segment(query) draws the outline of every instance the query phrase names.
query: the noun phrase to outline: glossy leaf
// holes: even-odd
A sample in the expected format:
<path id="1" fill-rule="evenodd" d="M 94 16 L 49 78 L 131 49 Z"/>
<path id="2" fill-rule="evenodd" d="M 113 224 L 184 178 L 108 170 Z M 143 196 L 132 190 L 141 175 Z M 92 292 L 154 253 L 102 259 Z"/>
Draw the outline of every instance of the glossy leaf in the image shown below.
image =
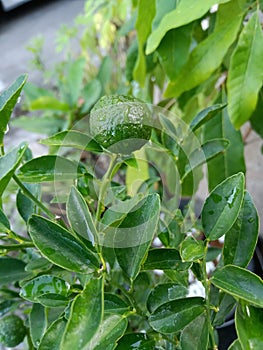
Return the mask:
<path id="1" fill-rule="evenodd" d="M 195 131 L 196 130 L 213 118 L 215 116 L 216 116 L 219 111 L 226 107 L 226 104 L 216 104 L 206 108 L 197 114 L 190 124 L 190 127 L 192 131 Z"/>
<path id="2" fill-rule="evenodd" d="M 262 299 L 263 291 L 263 282 L 261 278 L 255 274 L 243 268 L 232 265 L 228 265 L 217 271 L 216 270 L 211 279 L 211 282 L 217 287 L 230 294 L 236 298 L 243 300 L 255 306 L 259 307 L 263 307 L 263 297 Z"/>
<path id="3" fill-rule="evenodd" d="M 104 293 L 104 312 L 106 313 L 119 314 L 123 314 L 128 311 L 129 311 L 130 308 L 126 302 L 115 294 L 108 293 Z"/>
<path id="4" fill-rule="evenodd" d="M 204 139 L 207 141 L 218 137 L 226 139 L 230 142 L 229 146 L 224 153 L 218 155 L 208 163 L 208 182 L 210 191 L 217 185 L 222 182 L 226 178 L 239 172 L 245 173 L 246 170 L 244 156 L 244 145 L 240 131 L 235 130 L 232 124 L 229 119 L 226 107 L 216 116 L 207 122 L 204 127 Z M 223 102 L 225 102 L 225 97 L 223 97 Z"/>
<path id="5" fill-rule="evenodd" d="M 66 307 L 69 303 L 69 298 L 65 296 L 59 294 L 53 293 L 48 293 L 46 294 L 40 295 L 38 298 L 38 302 L 42 305 L 48 308 L 55 308 Z"/>
<path id="6" fill-rule="evenodd" d="M 159 45 L 162 39 L 167 32 L 172 29 L 180 27 L 193 21 L 203 16 L 210 8 L 210 7 L 216 3 L 223 3 L 229 0 L 218 0 L 220 1 L 209 0 L 205 2 L 197 2 L 194 0 L 181 0 L 175 10 L 171 11 L 163 17 L 159 25 L 151 34 L 148 39 L 146 50 L 146 54 L 153 52 Z"/>
<path id="7" fill-rule="evenodd" d="M 118 340 L 124 333 L 127 327 L 128 323 L 127 319 L 119 315 L 112 315 L 106 318 L 101 324 L 97 332 L 89 343 L 85 349 L 88 350 L 103 350 L 108 349 L 106 350 L 114 349 Z"/>
<path id="8" fill-rule="evenodd" d="M 78 163 L 72 161 L 63 157 L 52 155 L 48 155 L 32 159 L 23 165 L 19 170 L 18 175 L 21 181 L 28 182 L 49 182 L 67 180 L 72 180 L 78 177 L 82 176 L 81 170 L 79 168 Z"/>
<path id="9" fill-rule="evenodd" d="M 218 305 L 219 310 L 218 313 L 217 311 L 213 320 L 213 326 L 218 326 L 222 325 L 225 321 L 227 317 L 229 317 L 230 312 L 232 311 L 236 304 L 236 300 L 230 295 L 225 293 L 220 292 L 221 299 Z"/>
<path id="10" fill-rule="evenodd" d="M 23 144 L 21 144 L 21 145 L 11 150 L 11 151 L 0 157 L 0 195 L 1 197 L 5 189 L 22 160 L 24 154 L 27 148 L 27 145 Z"/>
<path id="11" fill-rule="evenodd" d="M 181 69 L 187 61 L 189 55 L 190 47 L 192 40 L 192 31 L 193 27 L 191 23 L 190 25 L 185 26 L 168 31 L 162 40 L 157 50 L 158 54 L 160 58 L 160 62 L 166 74 L 171 81 L 175 80 L 179 73 Z M 163 1 L 162 4 L 163 7 Z"/>
<path id="12" fill-rule="evenodd" d="M 131 334 L 126 334 L 120 339 L 116 348 L 116 350 L 154 350 L 155 348 L 155 342 L 153 339 L 149 339 L 146 334 L 142 333 L 129 333 Z"/>
<path id="13" fill-rule="evenodd" d="M 204 256 L 204 251 L 205 247 L 204 246 L 204 242 L 200 240 L 197 240 L 193 237 L 190 236 L 185 238 L 185 240 L 181 243 L 180 252 L 183 261 L 198 261 L 198 260 L 203 258 Z"/>
<path id="14" fill-rule="evenodd" d="M 64 334 L 67 322 L 65 318 L 59 318 L 50 325 L 43 337 L 39 346 L 38 350 L 51 350 L 49 349 L 55 350 L 59 350 L 61 349 L 60 345 Z"/>
<path id="15" fill-rule="evenodd" d="M 206 142 L 200 146 L 200 148 L 195 149 L 189 156 L 188 160 L 189 164 L 186 165 L 185 170 L 183 177 L 184 178 L 194 170 L 194 169 L 203 164 L 206 163 L 215 157 L 224 152 L 225 152 L 229 145 L 229 141 L 225 139 L 214 139 Z"/>
<path id="16" fill-rule="evenodd" d="M 9 257 L 0 257 L 0 285 L 7 285 L 14 282 L 20 281 L 31 276 L 31 272 L 29 272 L 25 271 L 25 268 L 26 264 L 21 260 Z"/>
<path id="17" fill-rule="evenodd" d="M 147 307 L 150 312 L 154 312 L 159 306 L 168 302 L 185 297 L 187 296 L 188 290 L 187 288 L 180 284 L 174 283 L 163 283 L 165 284 L 160 284 L 158 285 L 151 291 L 147 300 Z"/>
<path id="18" fill-rule="evenodd" d="M 149 250 L 147 258 L 142 267 L 143 270 L 152 270 L 156 269 L 165 270 L 175 270 L 180 271 L 187 270 L 191 265 L 191 263 L 185 262 L 183 262 L 178 251 L 176 249 L 168 248 L 155 248 L 157 249 L 153 249 Z"/>
<path id="19" fill-rule="evenodd" d="M 214 189 L 206 200 L 202 212 L 202 223 L 206 237 L 210 240 L 215 240 L 219 238 L 229 231 L 229 230 L 237 219 L 243 200 L 244 192 L 244 177 L 243 173 L 239 173 L 230 177 L 225 180 Z"/>
<path id="20" fill-rule="evenodd" d="M 10 228 L 10 224 L 8 219 L 2 210 L 0 208 L 0 232 L 7 233 L 9 232 Z"/>
<path id="21" fill-rule="evenodd" d="M 251 116 L 257 105 L 258 93 L 262 86 L 263 78 L 263 37 L 261 25 L 259 18 L 259 13 L 255 12 L 244 27 L 241 33 L 236 47 L 231 57 L 231 58 L 227 82 L 228 98 L 228 109 L 230 118 L 233 124 L 236 128 L 240 128 Z"/>
<path id="22" fill-rule="evenodd" d="M 42 96 L 31 102 L 29 108 L 32 110 L 51 110 L 65 112 L 69 112 L 70 110 L 70 106 L 66 103 L 60 101 L 54 97 L 50 96 Z"/>
<path id="23" fill-rule="evenodd" d="M 170 334 L 178 332 L 184 328 L 195 319 L 205 311 L 204 300 L 199 297 L 195 297 L 191 298 L 187 298 L 179 299 L 164 304 L 159 307 L 150 315 L 149 319 L 149 323 L 152 328 L 156 331 L 165 334 Z"/>
<path id="24" fill-rule="evenodd" d="M 230 264 L 236 265 L 242 267 L 246 267 L 249 263 L 253 255 L 256 245 L 258 237 L 259 223 L 258 215 L 252 199 L 248 192 L 245 192 L 242 206 L 236 221 L 229 231 L 226 233 L 224 242 L 223 253 L 223 259 L 225 265 Z"/>
<path id="25" fill-rule="evenodd" d="M 39 216 L 33 215 L 29 222 L 29 233 L 35 245 L 46 258 L 55 264 L 71 271 L 83 273 L 90 273 L 99 268 L 99 262 L 97 256 L 85 247 L 83 243 L 78 240 L 67 230 L 51 221 Z"/>
<path id="26" fill-rule="evenodd" d="M 103 312 L 103 300 L 102 296 L 103 290 L 103 281 L 100 277 L 100 279 L 91 279 L 86 286 L 82 293 L 77 296 L 72 304 L 70 317 L 68 322 L 62 343 L 61 349 L 66 350 L 83 350 L 90 341 L 97 331 L 101 325 L 102 318 Z"/>
<path id="27" fill-rule="evenodd" d="M 228 349 L 229 350 L 243 350 L 243 349 L 239 340 L 237 338 L 230 346 Z"/>
<path id="28" fill-rule="evenodd" d="M 41 143 L 49 146 L 71 147 L 77 149 L 97 152 L 101 152 L 101 148 L 97 142 L 92 139 L 88 134 L 82 133 L 78 131 L 72 130 L 67 130 L 58 133 L 47 138 L 41 140 Z"/>
<path id="29" fill-rule="evenodd" d="M 97 79 L 93 79 L 95 80 L 90 81 L 84 88 L 82 93 L 85 101 L 82 106 L 81 109 L 81 113 L 84 114 L 88 113 L 92 107 L 97 101 L 101 95 L 102 89 L 102 87 L 100 81 Z"/>
<path id="30" fill-rule="evenodd" d="M 160 204 L 159 196 L 156 193 L 148 196 L 140 202 L 138 204 L 133 211 L 129 212 L 118 227 L 115 234 L 114 247 L 115 253 L 119 264 L 123 271 L 131 280 L 135 279 L 139 272 L 142 264 L 145 258 L 156 230 L 159 216 Z"/>
<path id="31" fill-rule="evenodd" d="M 198 317 L 183 329 L 180 339 L 181 348 L 185 350 L 202 350 L 207 349 L 209 332 L 208 329 L 208 322 L 206 314 L 202 314 Z"/>
<path id="32" fill-rule="evenodd" d="M 44 307 L 42 305 L 35 303 L 37 304 L 33 304 L 32 309 L 29 316 L 29 322 L 30 334 L 32 342 L 35 348 L 37 348 L 45 332 L 47 324 L 46 316 Z"/>
<path id="33" fill-rule="evenodd" d="M 20 296 L 27 300 L 34 302 L 38 302 L 38 297 L 47 294 L 51 293 L 56 293 L 64 296 L 68 295 L 69 287 L 68 283 L 64 280 L 55 276 L 49 275 L 42 275 L 37 277 L 36 277 L 23 285 L 20 292 Z"/>
<path id="34" fill-rule="evenodd" d="M 231 1 L 224 5 L 220 6 L 217 14 L 217 18 L 214 31 L 205 39 L 194 48 L 191 53 L 187 62 L 180 72 L 175 81 L 171 81 L 168 85 L 164 95 L 167 97 L 176 97 L 181 95 L 185 91 L 189 90 L 208 79 L 211 75 L 220 65 L 230 46 L 235 40 L 242 22 L 242 15 L 244 8 L 239 3 Z M 188 5 L 187 14 L 188 18 L 192 18 L 189 15 L 189 6 L 188 1 L 181 1 L 180 4 Z M 207 6 L 209 2 L 207 0 L 205 5 L 201 5 L 200 2 L 195 2 L 197 7 Z M 174 23 L 179 23 L 175 18 L 173 18 Z"/>
<path id="35" fill-rule="evenodd" d="M 252 306 L 246 305 L 238 305 L 235 315 L 235 319 L 237 332 L 238 336 L 242 349 L 250 350 L 251 349 L 259 349 L 263 348 L 263 335 L 262 331 L 263 327 L 263 308 L 256 308 Z"/>
<path id="36" fill-rule="evenodd" d="M 0 94 L 0 144 L 2 147 L 3 143 L 3 139 L 14 107 L 20 95 L 22 89 L 27 79 L 27 75 L 24 74 L 19 76 L 11 86 L 5 90 Z"/>
<path id="37" fill-rule="evenodd" d="M 134 79 L 139 82 L 141 86 L 145 86 L 144 85 L 146 74 L 146 60 L 144 52 L 144 46 L 148 36 L 150 34 L 152 21 L 155 15 L 155 1 L 150 2 L 147 0 L 139 0 L 138 7 L 138 14 L 136 23 L 135 27 L 137 31 L 138 43 L 138 57 L 134 68 L 133 75 Z"/>
<path id="38" fill-rule="evenodd" d="M 37 212 L 37 208 L 34 202 L 25 195 L 24 194 L 22 190 L 19 190 L 17 196 L 16 201 L 17 209 L 19 213 L 26 223 L 30 217 Z M 32 193 L 34 197 L 39 199 L 40 195 L 40 185 L 38 184 L 24 184 L 25 187 Z"/>
<path id="39" fill-rule="evenodd" d="M 97 238 L 98 234 L 93 221 L 91 214 L 87 205 L 84 199 L 78 190 L 74 187 L 72 187 L 68 200 L 67 205 L 67 216 L 70 224 L 74 231 L 75 231 L 81 236 L 87 239 L 94 245 Z"/>

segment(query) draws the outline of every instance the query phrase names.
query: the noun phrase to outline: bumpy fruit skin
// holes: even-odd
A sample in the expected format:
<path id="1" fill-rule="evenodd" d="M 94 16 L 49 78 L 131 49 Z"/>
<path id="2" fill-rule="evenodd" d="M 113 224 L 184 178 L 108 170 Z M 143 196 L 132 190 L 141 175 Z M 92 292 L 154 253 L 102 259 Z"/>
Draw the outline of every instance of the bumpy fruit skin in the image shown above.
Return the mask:
<path id="1" fill-rule="evenodd" d="M 26 334 L 26 329 L 23 322 L 18 316 L 14 315 L 9 315 L 0 319 L 0 343 L 7 347 L 14 347 L 21 343 L 23 340 Z"/>
<path id="2" fill-rule="evenodd" d="M 112 153 L 129 154 L 136 150 L 140 149 L 150 138 L 151 132 L 150 122 L 151 118 L 150 112 L 146 104 L 132 97 L 120 95 L 103 96 L 95 105 L 91 111 L 90 116 L 90 132 L 92 137 L 103 147 L 109 149 Z"/>

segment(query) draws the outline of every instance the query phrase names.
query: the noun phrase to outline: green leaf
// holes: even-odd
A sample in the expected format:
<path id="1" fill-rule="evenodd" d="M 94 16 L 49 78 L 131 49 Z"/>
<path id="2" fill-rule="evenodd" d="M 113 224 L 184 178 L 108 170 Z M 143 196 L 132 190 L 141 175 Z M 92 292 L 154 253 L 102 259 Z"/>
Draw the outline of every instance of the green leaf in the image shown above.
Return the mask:
<path id="1" fill-rule="evenodd" d="M 126 302 L 124 302 L 121 298 L 114 294 L 108 293 L 104 293 L 104 311 L 105 313 L 114 314 L 123 314 L 128 311 L 129 311 L 130 307 L 128 306 Z"/>
<path id="2" fill-rule="evenodd" d="M 33 101 L 42 96 L 49 96 L 54 97 L 54 95 L 52 91 L 42 88 L 30 82 L 27 82 L 24 87 L 23 91 L 25 95 L 26 103 L 26 104 L 30 104 Z"/>
<path id="3" fill-rule="evenodd" d="M 115 232 L 114 243 L 114 250 L 119 264 L 123 271 L 131 280 L 135 279 L 139 272 L 142 264 L 145 258 L 156 230 L 159 217 L 160 205 L 160 200 L 157 194 L 147 195 L 147 197 L 139 202 L 133 210 L 127 213 Z"/>
<path id="4" fill-rule="evenodd" d="M 162 40 L 157 50 L 160 60 L 160 62 L 166 74 L 170 80 L 174 81 L 177 77 L 181 69 L 187 61 L 189 55 L 190 47 L 192 40 L 192 31 L 193 27 L 191 23 L 190 25 L 185 26 L 168 31 L 165 36 Z"/>
<path id="5" fill-rule="evenodd" d="M 236 220 L 238 216 L 243 200 L 244 192 L 244 181 L 245 181 L 243 173 L 239 173 L 230 177 L 225 180 L 214 189 L 206 200 L 202 212 L 202 223 L 206 237 L 211 241 L 216 240 L 225 234 L 232 226 Z"/>
<path id="6" fill-rule="evenodd" d="M 65 308 L 69 303 L 69 298 L 59 294 L 53 293 L 48 293 L 46 294 L 40 295 L 38 298 L 38 302 L 42 305 L 48 308 L 59 308 L 63 307 Z"/>
<path id="7" fill-rule="evenodd" d="M 19 190 L 17 196 L 16 201 L 17 209 L 19 213 L 26 223 L 32 215 L 36 213 L 37 209 L 38 209 L 34 202 L 25 195 L 24 194 L 22 190 Z M 33 196 L 39 199 L 40 197 L 40 185 L 38 184 L 24 184 L 24 185 L 29 191 L 29 192 L 33 194 Z"/>
<path id="8" fill-rule="evenodd" d="M 148 309 L 151 313 L 155 311 L 159 306 L 164 304 L 170 301 L 186 297 L 188 290 L 187 288 L 180 284 L 174 283 L 166 283 L 164 284 L 160 284 L 158 285 L 151 291 L 147 300 L 147 307 Z"/>
<path id="9" fill-rule="evenodd" d="M 155 310 L 149 317 L 149 323 L 152 328 L 156 331 L 165 334 L 170 334 L 175 333 L 183 329 L 196 318 L 200 315 L 205 312 L 204 300 L 199 297 L 195 297 L 191 298 L 184 298 L 175 300 L 162 305 Z"/>
<path id="10" fill-rule="evenodd" d="M 258 237 L 259 223 L 258 214 L 251 197 L 247 191 L 245 193 L 242 206 L 236 221 L 229 231 L 226 233 L 224 242 L 223 253 L 223 259 L 225 265 L 231 264 L 236 265 L 242 267 L 246 267 L 249 263 L 253 255 L 256 245 Z"/>
<path id="11" fill-rule="evenodd" d="M 7 233 L 9 232 L 10 228 L 10 224 L 8 219 L 1 209 L 0 210 L 0 232 Z"/>
<path id="12" fill-rule="evenodd" d="M 219 326 L 223 324 L 230 313 L 233 309 L 236 304 L 236 300 L 230 295 L 225 293 L 219 292 L 218 289 L 216 289 L 219 294 L 219 296 L 221 299 L 217 306 L 219 310 L 218 313 L 217 311 L 213 320 L 213 326 Z"/>
<path id="13" fill-rule="evenodd" d="M 228 265 L 217 271 L 216 270 L 211 279 L 211 282 L 217 287 L 230 294 L 236 298 L 243 300 L 255 306 L 259 307 L 263 307 L 263 297 L 262 299 L 263 292 L 263 283 L 261 278 L 255 274 L 243 268 L 232 265 Z"/>
<path id="14" fill-rule="evenodd" d="M 136 23 L 135 27 L 137 31 L 138 43 L 138 57 L 134 68 L 133 75 L 134 79 L 139 82 L 142 87 L 144 86 L 146 75 L 146 60 L 144 52 L 144 46 L 148 36 L 150 34 L 152 21 L 155 15 L 155 1 L 139 0 L 138 7 L 138 14 Z"/>
<path id="15" fill-rule="evenodd" d="M 45 134 L 53 134 L 58 132 L 60 130 L 65 128 L 66 122 L 64 119 L 61 119 L 54 116 L 50 116 L 46 115 L 48 116 L 29 116 L 31 117 L 26 116 L 22 116 L 11 120 L 11 124 L 16 127 L 21 128 L 27 131 L 36 133 Z"/>
<path id="16" fill-rule="evenodd" d="M 252 306 L 248 305 L 238 305 L 235 316 L 236 326 L 239 341 L 242 349 L 250 350 L 251 349 L 263 349 L 263 335 L 262 331 L 263 327 L 263 308 L 256 308 Z"/>
<path id="17" fill-rule="evenodd" d="M 88 350 L 112 350 L 116 347 L 116 343 L 118 340 L 124 333 L 127 327 L 128 323 L 127 319 L 119 315 L 112 315 L 105 319 L 101 324 L 97 332 L 89 343 L 85 349 Z"/>
<path id="18" fill-rule="evenodd" d="M 194 320 L 188 325 L 186 326 L 182 332 L 180 339 L 181 348 L 185 350 L 202 350 L 207 349 L 209 332 L 208 329 L 208 322 L 206 314 L 202 314 Z"/>
<path id="19" fill-rule="evenodd" d="M 73 148 L 79 149 L 83 151 L 85 150 L 89 151 L 100 152 L 102 151 L 102 149 L 97 142 L 92 139 L 89 135 L 85 133 L 85 134 L 78 131 L 71 130 L 67 130 L 58 133 L 40 141 L 40 143 L 50 146 L 72 147 Z"/>
<path id="20" fill-rule="evenodd" d="M 259 92 L 257 104 L 256 108 L 252 114 L 250 121 L 252 127 L 255 132 L 259 134 L 262 139 L 263 137 L 263 127 L 262 118 L 263 100 L 263 90 L 262 90 Z"/>
<path id="21" fill-rule="evenodd" d="M 81 107 L 81 113 L 84 114 L 88 113 L 92 107 L 97 101 L 100 97 L 102 92 L 102 87 L 100 82 L 98 79 L 94 79 L 88 83 L 84 88 L 82 94 L 85 101 Z"/>
<path id="22" fill-rule="evenodd" d="M 70 160 L 63 157 L 52 155 L 48 155 L 32 159 L 23 165 L 19 170 L 18 175 L 21 181 L 28 182 L 49 182 L 75 179 L 83 175 L 79 167 L 78 163 Z"/>
<path id="23" fill-rule="evenodd" d="M 164 2 L 161 0 L 156 0 L 156 13 L 154 18 L 152 22 L 152 30 L 155 30 L 159 25 L 163 17 L 168 13 L 175 9 L 177 4 L 178 0 L 167 0 Z"/>
<path id="24" fill-rule="evenodd" d="M 68 283 L 64 280 L 58 277 L 50 275 L 41 275 L 23 284 L 20 293 L 21 297 L 32 302 L 38 302 L 38 298 L 43 295 L 51 293 L 55 293 L 59 294 L 63 296 L 67 296 L 69 289 Z"/>
<path id="25" fill-rule="evenodd" d="M 96 255 L 91 252 L 83 243 L 78 240 L 68 231 L 55 223 L 37 215 L 33 215 L 29 222 L 29 233 L 35 245 L 46 258 L 56 265 L 60 266 L 68 270 L 83 273 L 90 273 L 99 268 L 99 261 Z"/>
<path id="26" fill-rule="evenodd" d="M 230 176 L 242 171 L 244 174 L 246 169 L 244 158 L 244 146 L 242 138 L 240 131 L 235 130 L 232 124 L 229 119 L 227 109 L 225 109 L 211 120 L 206 123 L 204 129 L 204 139 L 207 141 L 218 137 L 223 138 L 229 140 L 230 144 L 228 148 L 225 151 L 225 152 L 219 155 L 208 163 L 208 179 L 209 187 L 210 191 L 217 185 Z M 223 102 L 225 101 L 225 97 L 223 97 Z"/>
<path id="27" fill-rule="evenodd" d="M 201 148 L 194 149 L 190 154 L 188 158 L 189 163 L 185 166 L 185 172 L 183 176 L 182 180 L 196 168 L 201 165 L 205 163 L 222 153 L 227 149 L 229 145 L 229 141 L 225 139 L 214 139 L 206 142 L 199 147 Z"/>
<path id="28" fill-rule="evenodd" d="M 131 334 L 126 334 L 120 339 L 116 348 L 116 350 L 154 350 L 155 348 L 155 343 L 154 339 L 149 339 L 146 334 L 142 333 L 129 333 Z"/>
<path id="29" fill-rule="evenodd" d="M 226 107 L 226 104 L 216 104 L 206 108 L 197 114 L 190 124 L 190 127 L 192 131 L 195 131 L 196 130 L 213 118 L 213 117 L 217 115 L 219 111 Z"/>
<path id="30" fill-rule="evenodd" d="M 191 236 L 187 236 L 181 244 L 180 251 L 181 256 L 183 261 L 198 261 L 198 260 L 203 258 L 204 256 L 204 251 L 205 247 L 204 246 L 204 242 L 201 240 L 197 240 L 193 237 Z"/>
<path id="31" fill-rule="evenodd" d="M 176 79 L 176 80 L 169 83 L 165 92 L 165 97 L 169 97 L 180 96 L 183 92 L 191 89 L 208 79 L 212 74 L 220 65 L 231 44 L 235 41 L 237 35 L 243 18 L 242 17 L 244 10 L 243 6 L 236 1 L 232 1 L 219 7 L 217 14 L 217 18 L 214 31 L 204 40 L 195 47 L 192 51 L 187 62 L 182 69 Z M 188 1 L 181 1 L 180 4 L 185 4 L 187 7 L 187 17 L 190 18 L 189 13 L 189 6 Z M 197 7 L 207 6 L 209 2 L 208 0 L 205 4 L 191 0 L 191 2 L 195 2 Z M 173 17 L 173 23 L 177 23 L 176 19 Z M 243 4 L 244 0 L 241 1 Z"/>
<path id="32" fill-rule="evenodd" d="M 25 152 L 27 148 L 27 144 L 21 144 L 21 145 L 15 148 L 0 158 L 0 195 L 1 197 L 5 189 L 12 177 L 15 171 L 21 162 Z"/>
<path id="33" fill-rule="evenodd" d="M 231 57 L 231 58 L 227 82 L 228 98 L 228 110 L 231 121 L 236 128 L 239 128 L 249 119 L 256 107 L 258 98 L 258 92 L 262 86 L 263 78 L 263 38 L 261 26 L 259 19 L 259 13 L 255 12 L 244 27 L 240 35 L 238 43 Z"/>
<path id="34" fill-rule="evenodd" d="M 98 234 L 93 221 L 91 214 L 87 205 L 84 199 L 78 190 L 74 187 L 72 187 L 68 200 L 67 205 L 67 217 L 72 228 L 75 231 L 81 236 L 87 239 L 94 245 L 98 237 Z"/>
<path id="35" fill-rule="evenodd" d="M 13 310 L 16 309 L 19 303 L 20 302 L 18 302 L 14 300 L 6 300 L 1 302 L 0 303 L 0 318 L 1 318 L 8 313 Z"/>
<path id="36" fill-rule="evenodd" d="M 6 131 L 8 123 L 15 105 L 23 87 L 27 79 L 27 75 L 24 74 L 19 76 L 11 86 L 0 94 L 0 146 L 3 146 L 3 141 L 4 135 Z"/>
<path id="37" fill-rule="evenodd" d="M 0 285 L 7 285 L 14 282 L 20 281 L 27 278 L 31 276 L 31 272 L 29 272 L 25 271 L 25 268 L 26 264 L 21 260 L 9 257 L 0 257 Z"/>
<path id="38" fill-rule="evenodd" d="M 66 103 L 62 102 L 51 96 L 41 96 L 32 102 L 29 107 L 31 111 L 32 110 L 51 110 L 65 112 L 69 112 L 70 110 L 70 106 Z"/>
<path id="39" fill-rule="evenodd" d="M 229 350 L 243 350 L 243 349 L 239 340 L 237 338 L 230 346 L 228 349 Z"/>
<path id="40" fill-rule="evenodd" d="M 194 0 L 181 0 L 175 10 L 171 11 L 164 16 L 161 21 L 159 25 L 151 34 L 148 39 L 146 50 L 146 54 L 150 54 L 152 52 L 158 47 L 162 39 L 169 30 L 180 27 L 189 23 L 203 16 L 214 4 L 218 4 L 227 2 L 229 0 L 221 0 L 217 1 L 213 0 L 208 0 L 205 2 L 197 2 Z"/>
<path id="41" fill-rule="evenodd" d="M 59 350 L 61 349 L 60 345 L 64 334 L 67 322 L 65 318 L 60 318 L 58 319 L 52 323 L 44 335 L 40 343 L 38 350 L 51 350 L 49 349 L 55 350 Z"/>
<path id="42" fill-rule="evenodd" d="M 176 249 L 168 248 L 155 248 L 157 249 L 153 249 L 149 250 L 147 258 L 142 267 L 143 270 L 152 270 L 156 269 L 167 270 L 172 270 L 183 271 L 188 269 L 191 265 L 191 263 L 185 262 L 183 262 L 178 251 Z"/>
<path id="43" fill-rule="evenodd" d="M 82 57 L 72 62 L 70 62 L 69 66 L 68 75 L 66 79 L 66 86 L 68 89 L 68 97 L 67 101 L 70 106 L 73 107 L 77 105 L 78 99 L 80 96 L 82 85 L 84 72 L 84 68 L 86 61 L 83 57 Z"/>
<path id="44" fill-rule="evenodd" d="M 77 296 L 72 304 L 71 312 L 62 343 L 61 349 L 66 350 L 83 350 L 90 341 L 94 335 L 95 335 L 101 324 L 103 312 L 103 281 L 100 277 L 100 279 L 91 279 L 86 286 L 82 293 Z"/>
<path id="45" fill-rule="evenodd" d="M 44 307 L 42 305 L 35 303 L 37 304 L 33 304 L 31 311 L 29 315 L 29 322 L 30 334 L 32 342 L 35 348 L 39 348 L 38 347 L 43 336 L 45 332 L 47 324 L 46 316 Z"/>

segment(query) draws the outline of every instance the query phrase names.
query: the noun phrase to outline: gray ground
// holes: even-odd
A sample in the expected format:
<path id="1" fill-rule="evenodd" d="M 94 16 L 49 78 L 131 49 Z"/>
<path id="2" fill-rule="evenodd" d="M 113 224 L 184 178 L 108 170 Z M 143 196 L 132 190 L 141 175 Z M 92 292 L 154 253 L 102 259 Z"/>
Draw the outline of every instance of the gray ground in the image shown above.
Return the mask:
<path id="1" fill-rule="evenodd" d="M 44 48 L 44 59 L 50 66 L 59 59 L 59 55 L 55 53 L 54 44 L 55 35 L 62 23 L 71 24 L 76 16 L 83 8 L 85 0 L 43 0 L 30 3 L 3 16 L 0 14 L 0 90 L 11 83 L 19 74 L 26 72 L 29 74 L 29 80 L 33 82 L 40 82 L 40 75 L 36 72 L 29 68 L 28 63 L 31 57 L 30 53 L 25 49 L 31 38 L 39 34 L 44 35 L 46 44 Z M 262 202 L 263 194 L 262 178 L 263 160 L 260 150 L 262 142 L 252 131 L 247 140 L 246 152 L 247 174 L 247 187 L 253 197 L 261 218 L 263 219 L 263 206 Z M 30 144 L 34 147 L 35 156 L 44 151 L 36 142 L 38 137 L 20 130 L 11 131 L 8 136 L 8 141 L 10 145 L 18 144 L 19 140 L 30 140 Z M 206 188 L 204 180 L 198 195 L 203 198 L 206 194 Z"/>

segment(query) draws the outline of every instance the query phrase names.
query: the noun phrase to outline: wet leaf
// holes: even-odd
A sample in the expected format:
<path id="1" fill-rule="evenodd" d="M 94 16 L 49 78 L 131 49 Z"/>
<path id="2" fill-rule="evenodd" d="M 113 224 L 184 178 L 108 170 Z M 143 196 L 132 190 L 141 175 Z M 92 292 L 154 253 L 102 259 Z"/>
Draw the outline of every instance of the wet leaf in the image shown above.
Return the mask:
<path id="1" fill-rule="evenodd" d="M 212 241 L 217 239 L 224 235 L 232 226 L 236 220 L 240 210 L 242 204 L 244 193 L 244 177 L 243 173 L 239 173 L 226 179 L 214 189 L 206 200 L 202 212 L 202 223 L 206 237 Z"/>
<path id="2" fill-rule="evenodd" d="M 258 237 L 259 223 L 257 211 L 255 207 L 251 197 L 247 191 L 245 193 L 242 206 L 236 221 L 229 231 L 226 233 L 224 242 L 223 253 L 223 259 L 225 265 L 231 264 L 236 265 L 242 267 L 247 267 L 253 255 L 256 245 Z"/>
<path id="3" fill-rule="evenodd" d="M 102 296 L 103 292 L 103 281 L 100 277 L 100 279 L 91 279 L 87 284 L 85 288 L 82 293 L 77 296 L 72 304 L 70 316 L 62 342 L 61 349 L 66 350 L 83 350 L 93 337 L 95 335 L 101 324 L 103 312 L 103 300 Z"/>
<path id="4" fill-rule="evenodd" d="M 178 332 L 184 328 L 195 319 L 205 311 L 204 300 L 198 297 L 191 298 L 178 299 L 164 304 L 159 307 L 153 312 L 149 318 L 149 323 L 152 328 L 156 331 L 165 334 L 170 334 Z"/>
<path id="5" fill-rule="evenodd" d="M 93 221 L 91 214 L 87 205 L 84 199 L 78 190 L 74 187 L 72 187 L 68 200 L 67 205 L 67 216 L 70 224 L 73 230 L 82 236 L 90 241 L 93 246 L 97 240 L 98 234 Z"/>
<path id="6" fill-rule="evenodd" d="M 90 273 L 99 268 L 100 263 L 96 255 L 92 252 L 80 241 L 75 238 L 71 233 L 59 225 L 51 221 L 37 215 L 33 215 L 29 222 L 29 233 L 35 245 L 46 258 L 55 264 L 71 271 L 83 273 Z"/>
<path id="7" fill-rule="evenodd" d="M 204 256 L 204 242 L 200 240 L 199 241 L 197 240 L 193 237 L 189 236 L 181 243 L 180 252 L 183 261 L 198 261 L 198 260 L 203 258 Z"/>
<path id="8" fill-rule="evenodd" d="M 18 175 L 21 181 L 28 182 L 49 182 L 67 180 L 72 180 L 84 175 L 83 174 L 77 163 L 63 157 L 52 155 L 47 156 L 42 156 L 31 160 L 24 164 L 19 170 Z"/>
<path id="9" fill-rule="evenodd" d="M 23 284 L 20 292 L 20 296 L 25 299 L 34 302 L 38 302 L 38 298 L 43 295 L 51 293 L 56 293 L 64 296 L 68 295 L 69 287 L 68 283 L 64 280 L 58 277 L 50 275 L 41 275 Z"/>
<path id="10" fill-rule="evenodd" d="M 262 331 L 263 327 L 263 308 L 256 308 L 252 306 L 246 305 L 238 305 L 235 316 L 236 326 L 238 336 L 242 349 L 263 349 L 263 335 Z"/>
<path id="11" fill-rule="evenodd" d="M 10 118 L 14 107 L 20 95 L 22 89 L 27 79 L 27 75 L 24 74 L 19 76 L 11 86 L 5 90 L 0 94 L 0 143 L 1 147 L 3 144 L 3 140 L 8 124 Z"/>
<path id="12" fill-rule="evenodd" d="M 39 348 L 38 347 L 43 336 L 45 332 L 47 324 L 46 316 L 44 307 L 42 305 L 35 303 L 37 304 L 33 304 L 32 309 L 29 315 L 29 322 L 30 334 L 32 342 L 35 348 Z"/>
<path id="13" fill-rule="evenodd" d="M 182 285 L 177 283 L 163 283 L 165 284 L 160 284 L 158 285 L 151 291 L 147 300 L 147 307 L 150 312 L 154 312 L 159 306 L 173 300 L 179 299 L 185 297 L 186 297 L 187 293 L 188 293 L 188 289 Z"/>
<path id="14" fill-rule="evenodd" d="M 263 307 L 263 301 L 262 297 L 263 293 L 263 282 L 261 278 L 255 274 L 243 268 L 232 265 L 228 265 L 217 271 L 212 275 L 211 281 L 215 286 L 219 288 L 238 299 L 243 300 L 255 306 L 259 307 Z"/>

